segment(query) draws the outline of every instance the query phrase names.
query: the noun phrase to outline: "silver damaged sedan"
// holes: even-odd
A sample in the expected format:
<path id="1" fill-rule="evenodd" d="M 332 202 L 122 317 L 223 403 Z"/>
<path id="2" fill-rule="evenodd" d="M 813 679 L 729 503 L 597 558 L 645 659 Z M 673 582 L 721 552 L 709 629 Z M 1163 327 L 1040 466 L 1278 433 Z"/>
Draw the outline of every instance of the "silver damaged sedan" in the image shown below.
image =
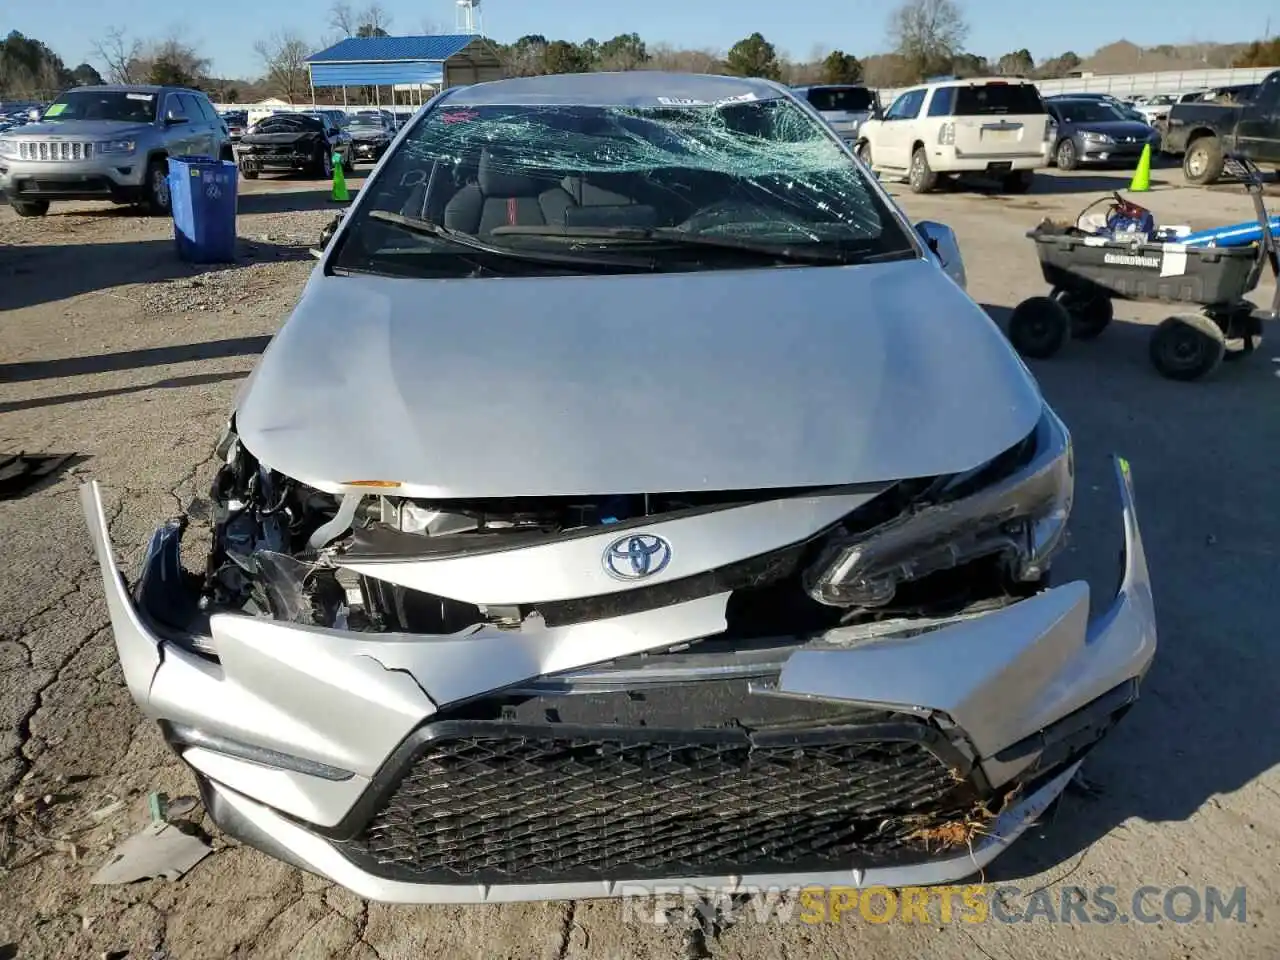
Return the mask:
<path id="1" fill-rule="evenodd" d="M 298 304 L 247 381 L 217 449 L 221 462 L 207 504 L 157 529 L 136 577 L 119 572 L 96 484 L 82 493 L 130 693 L 198 778 L 208 811 L 227 834 L 372 899 L 402 903 L 614 896 L 677 884 L 722 892 L 760 886 L 935 884 L 973 875 L 1048 808 L 1091 749 L 1133 702 L 1157 646 L 1152 598 L 1127 463 L 1115 461 L 1125 548 L 1118 591 L 1091 622 L 1089 585 L 1048 578 L 1073 503 L 1072 443 L 995 325 L 969 296 L 954 234 L 939 223 L 913 225 L 809 105 L 770 81 L 643 72 L 514 79 L 443 92 L 403 129 L 332 237 Z M 188 526 L 212 545 L 208 557 L 184 564 L 179 549 Z"/>

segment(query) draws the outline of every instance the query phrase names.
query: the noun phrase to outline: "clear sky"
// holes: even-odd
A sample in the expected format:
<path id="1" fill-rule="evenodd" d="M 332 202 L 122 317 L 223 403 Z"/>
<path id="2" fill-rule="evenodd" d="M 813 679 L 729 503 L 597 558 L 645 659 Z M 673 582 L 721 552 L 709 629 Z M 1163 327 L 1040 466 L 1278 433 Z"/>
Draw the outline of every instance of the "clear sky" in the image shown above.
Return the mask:
<path id="1" fill-rule="evenodd" d="M 482 0 L 484 33 L 506 43 L 524 34 L 541 33 L 552 39 L 602 39 L 621 33 L 636 31 L 648 42 L 666 41 L 678 46 L 726 49 L 739 38 L 758 30 L 784 54 L 805 59 L 817 44 L 861 56 L 886 50 L 886 19 L 893 0 L 603 0 Z M 960 0 L 971 28 L 966 48 L 991 58 L 1025 46 L 1038 61 L 1071 49 L 1083 57 L 1105 43 L 1123 38 L 1144 46 L 1172 43 L 1245 41 L 1260 38 L 1273 11 L 1272 30 L 1280 30 L 1280 5 L 1263 0 L 1011 0 Z M 286 27 L 317 43 L 329 30 L 327 12 L 333 0 L 232 0 L 179 4 L 163 0 L 130 0 L 124 4 L 94 0 L 5 0 L 0 30 L 16 29 L 50 45 L 71 66 L 92 57 L 92 41 L 114 24 L 142 34 L 176 31 L 212 60 L 215 74 L 230 77 L 253 76 L 260 72 L 253 51 L 254 41 Z M 451 32 L 456 8 L 452 0 L 381 0 L 392 17 L 392 33 L 420 33 L 426 21 Z"/>

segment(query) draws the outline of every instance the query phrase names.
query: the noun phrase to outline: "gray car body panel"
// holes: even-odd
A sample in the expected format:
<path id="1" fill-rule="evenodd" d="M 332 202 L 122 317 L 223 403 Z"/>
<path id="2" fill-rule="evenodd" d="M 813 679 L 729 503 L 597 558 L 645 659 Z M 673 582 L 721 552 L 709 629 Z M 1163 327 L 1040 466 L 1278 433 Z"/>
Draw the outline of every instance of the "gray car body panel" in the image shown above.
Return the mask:
<path id="1" fill-rule="evenodd" d="M 358 869 L 325 840 L 282 813 L 325 827 L 340 822 L 402 737 L 446 705 L 547 674 L 566 676 L 604 661 L 723 630 L 726 593 L 646 612 L 562 628 L 478 629 L 441 637 L 352 633 L 229 615 L 214 616 L 212 630 L 222 663 L 216 666 L 167 642 L 138 617 L 116 565 L 98 487 L 92 482 L 82 489 L 82 502 L 100 567 L 126 684 L 145 711 L 154 718 L 194 724 L 211 733 L 353 772 L 350 778 L 335 781 L 194 749 L 183 751 L 191 764 L 213 778 L 213 795 L 279 855 L 373 899 L 401 902 L 467 902 L 616 896 L 644 886 L 611 882 L 500 886 L 407 884 L 378 877 Z M 1040 731 L 1118 685 L 1144 677 L 1155 653 L 1157 638 L 1149 577 L 1128 473 L 1122 462 L 1117 470 L 1124 535 L 1123 575 L 1114 600 L 1085 629 L 1089 587 L 1075 582 L 1042 592 L 1007 609 L 912 636 L 851 645 L 840 630 L 795 640 L 801 646 L 783 664 L 775 694 L 907 708 L 920 713 L 955 711 L 982 743 L 977 759 L 995 783 L 1005 782 L 1020 766 L 999 761 L 994 753 Z M 789 876 L 672 878 L 655 885 L 684 884 L 722 891 L 741 885 L 915 885 L 958 881 L 991 860 L 1063 791 L 1076 763 L 1006 810 L 972 851 L 903 868 Z"/>
<path id="2" fill-rule="evenodd" d="M 314 275 L 294 313 L 271 342 L 240 402 L 236 424 L 245 447 L 276 470 L 324 490 L 354 480 L 399 481 L 410 496 L 452 498 L 750 489 L 871 483 L 959 472 L 978 466 L 1025 437 L 1037 423 L 1042 403 L 1035 385 L 990 318 L 935 265 L 922 259 L 865 266 L 792 268 L 651 275 L 468 279 L 453 282 Z"/>

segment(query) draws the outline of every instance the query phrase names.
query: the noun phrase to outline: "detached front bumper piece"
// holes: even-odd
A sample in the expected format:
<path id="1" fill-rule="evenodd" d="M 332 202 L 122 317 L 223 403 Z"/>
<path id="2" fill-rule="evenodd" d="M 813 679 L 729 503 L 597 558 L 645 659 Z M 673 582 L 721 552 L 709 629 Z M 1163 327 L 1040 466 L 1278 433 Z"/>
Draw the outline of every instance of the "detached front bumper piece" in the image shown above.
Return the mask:
<path id="1" fill-rule="evenodd" d="M 722 892 L 761 887 L 920 885 L 954 882 L 977 872 L 1038 818 L 1062 791 L 1087 752 L 1132 703 L 1157 647 L 1154 608 L 1127 464 L 1117 461 L 1124 535 L 1123 573 L 1115 600 L 1089 623 L 1089 587 L 1071 582 L 989 613 L 869 638 L 841 629 L 736 650 L 693 642 L 723 632 L 728 593 L 572 626 L 477 627 L 440 637 L 340 631 L 223 613 L 210 618 L 212 658 L 149 622 L 116 567 L 96 483 L 83 488 L 83 502 L 102 572 L 119 655 L 130 692 L 197 775 L 210 813 L 225 832 L 375 901 L 474 902 L 619 896 L 674 885 Z M 179 575 L 176 525 L 160 529 L 148 552 L 146 582 Z"/>

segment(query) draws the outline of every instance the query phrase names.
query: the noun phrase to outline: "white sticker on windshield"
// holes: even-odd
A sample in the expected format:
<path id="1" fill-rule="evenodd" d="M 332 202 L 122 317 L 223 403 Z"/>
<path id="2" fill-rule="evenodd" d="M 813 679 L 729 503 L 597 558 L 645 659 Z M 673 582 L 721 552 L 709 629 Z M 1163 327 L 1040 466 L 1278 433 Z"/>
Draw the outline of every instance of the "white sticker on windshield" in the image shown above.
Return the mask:
<path id="1" fill-rule="evenodd" d="M 657 97 L 657 101 L 661 104 L 668 106 L 684 106 L 709 105 L 707 101 L 687 98 Z"/>
<path id="2" fill-rule="evenodd" d="M 130 93 L 126 93 L 126 99 L 143 101 L 148 102 L 154 99 L 154 95 L 150 94 Z"/>
<path id="3" fill-rule="evenodd" d="M 720 99 L 716 101 L 716 105 L 723 105 L 742 102 L 750 102 L 758 100 L 758 96 L 753 92 L 747 92 L 739 95 Z"/>

